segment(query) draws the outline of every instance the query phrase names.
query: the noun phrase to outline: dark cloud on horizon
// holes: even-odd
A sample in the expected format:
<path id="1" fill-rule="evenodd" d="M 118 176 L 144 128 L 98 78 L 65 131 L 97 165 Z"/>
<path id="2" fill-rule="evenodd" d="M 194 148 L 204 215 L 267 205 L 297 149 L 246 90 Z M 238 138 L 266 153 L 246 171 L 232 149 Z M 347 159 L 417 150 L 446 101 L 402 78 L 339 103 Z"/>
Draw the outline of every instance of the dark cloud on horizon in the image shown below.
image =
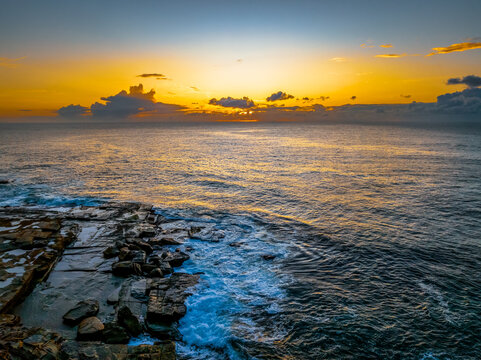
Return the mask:
<path id="1" fill-rule="evenodd" d="M 154 89 L 144 93 L 143 84 L 136 86 L 131 86 L 128 92 L 124 90 L 115 95 L 101 98 L 105 103 L 96 102 L 90 106 L 90 108 L 79 105 L 69 105 L 61 108 L 56 112 L 63 117 L 77 117 L 82 115 L 86 115 L 90 112 L 93 118 L 114 118 L 121 119 L 140 114 L 157 115 L 175 114 L 184 109 L 181 105 L 167 104 L 160 102 L 156 102 L 154 97 L 155 93 Z"/>
<path id="2" fill-rule="evenodd" d="M 276 92 L 278 93 L 274 93 L 270 96 L 266 98 L 266 101 L 270 102 L 284 100 L 293 99 L 294 97 L 294 96 L 281 91 Z"/>
<path id="3" fill-rule="evenodd" d="M 354 101 L 355 100 L 357 99 L 357 96 L 352 96 L 350 99 Z"/>
<path id="4" fill-rule="evenodd" d="M 143 74 L 137 75 L 137 77 L 145 78 L 149 78 L 154 77 L 158 80 L 169 80 L 166 76 L 166 75 L 159 73 L 145 73 Z"/>
<path id="5" fill-rule="evenodd" d="M 72 105 L 65 106 L 57 110 L 57 112 L 60 116 L 65 117 L 77 117 L 88 114 L 89 108 L 84 106 L 71 104 Z"/>
<path id="6" fill-rule="evenodd" d="M 225 107 L 238 108 L 251 108 L 255 107 L 254 101 L 248 98 L 249 97 L 237 98 L 228 97 L 224 97 L 220 99 L 213 98 L 209 100 L 209 104 L 214 105 Z"/>
<path id="7" fill-rule="evenodd" d="M 481 88 L 468 88 L 460 92 L 457 92 L 441 95 L 437 97 L 437 106 L 436 110 L 440 112 L 452 113 L 459 114 L 468 113 L 472 113 L 481 114 Z"/>
<path id="8" fill-rule="evenodd" d="M 462 78 L 452 78 L 448 79 L 447 84 L 450 85 L 455 85 L 462 84 L 467 85 L 467 86 L 472 88 L 481 86 L 481 77 L 473 75 L 469 75 Z"/>
<path id="9" fill-rule="evenodd" d="M 411 95 L 405 95 L 401 94 L 400 96 L 407 99 L 411 98 Z"/>

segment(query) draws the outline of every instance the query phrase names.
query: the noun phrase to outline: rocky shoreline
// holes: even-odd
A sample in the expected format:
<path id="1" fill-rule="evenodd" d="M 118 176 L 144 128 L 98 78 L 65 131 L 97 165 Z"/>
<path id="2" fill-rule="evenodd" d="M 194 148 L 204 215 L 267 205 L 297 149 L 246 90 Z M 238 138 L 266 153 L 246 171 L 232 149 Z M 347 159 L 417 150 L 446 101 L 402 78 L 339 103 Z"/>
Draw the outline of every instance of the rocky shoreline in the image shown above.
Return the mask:
<path id="1" fill-rule="evenodd" d="M 199 282 L 199 275 L 175 272 L 189 257 L 188 252 L 194 250 L 182 245 L 187 237 L 203 236 L 201 227 L 177 227 L 175 222 L 158 215 L 150 205 L 135 203 L 121 203 L 109 202 L 98 206 L 67 208 L 13 207 L 0 208 L 0 341 L 0 359 L 176 359 L 175 342 L 181 338 L 176 328 L 177 322 L 186 312 L 185 301 L 190 294 L 189 290 Z M 126 345 L 139 337 L 149 337 L 151 345 Z"/>

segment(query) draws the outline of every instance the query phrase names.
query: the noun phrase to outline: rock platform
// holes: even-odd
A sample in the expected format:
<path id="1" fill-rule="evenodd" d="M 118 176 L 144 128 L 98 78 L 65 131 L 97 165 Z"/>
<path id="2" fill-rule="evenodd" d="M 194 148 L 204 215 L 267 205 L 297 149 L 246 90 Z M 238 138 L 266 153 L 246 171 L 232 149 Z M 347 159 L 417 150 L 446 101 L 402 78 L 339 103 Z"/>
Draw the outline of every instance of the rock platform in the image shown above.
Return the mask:
<path id="1" fill-rule="evenodd" d="M 175 359 L 175 341 L 181 338 L 176 329 L 177 322 L 187 311 L 184 303 L 200 276 L 175 271 L 189 258 L 188 249 L 183 248 L 182 241 L 192 233 L 200 233 L 200 229 L 174 228 L 149 205 L 134 203 L 121 203 L 109 202 L 98 206 L 68 208 L 0 207 L 0 359 L 159 359 L 166 360 Z M 150 345 L 128 346 L 130 339 L 148 335 L 154 342 Z"/>

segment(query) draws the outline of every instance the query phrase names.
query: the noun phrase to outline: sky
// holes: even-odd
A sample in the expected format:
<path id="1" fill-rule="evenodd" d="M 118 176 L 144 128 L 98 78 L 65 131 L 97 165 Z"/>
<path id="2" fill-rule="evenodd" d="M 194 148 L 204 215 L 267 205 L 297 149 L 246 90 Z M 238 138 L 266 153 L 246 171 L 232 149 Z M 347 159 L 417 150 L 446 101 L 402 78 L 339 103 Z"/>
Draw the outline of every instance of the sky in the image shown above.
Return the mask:
<path id="1" fill-rule="evenodd" d="M 264 116 L 281 113 L 287 118 L 286 112 L 307 112 L 360 109 L 367 105 L 410 104 L 414 102 L 434 104 L 428 111 L 444 109 L 447 101 L 453 106 L 462 101 L 467 107 L 455 111 L 481 112 L 481 100 L 476 83 L 462 81 L 467 76 L 481 76 L 481 0 L 408 0 L 402 1 L 354 0 L 280 1 L 263 0 L 251 1 L 140 1 L 2 0 L 0 4 L 0 120 L 30 117 L 102 117 L 151 118 L 168 116 L 210 114 L 253 117 L 259 112 Z M 440 104 L 437 96 L 456 93 L 453 97 Z"/>

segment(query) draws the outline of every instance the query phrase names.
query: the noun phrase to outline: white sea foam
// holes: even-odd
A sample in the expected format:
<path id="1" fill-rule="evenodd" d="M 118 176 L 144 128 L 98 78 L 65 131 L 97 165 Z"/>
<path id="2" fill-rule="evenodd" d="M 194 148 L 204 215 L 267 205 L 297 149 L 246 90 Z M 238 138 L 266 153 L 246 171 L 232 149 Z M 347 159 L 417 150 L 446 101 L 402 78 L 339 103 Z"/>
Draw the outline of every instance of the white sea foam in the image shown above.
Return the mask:
<path id="1" fill-rule="evenodd" d="M 269 341 L 279 340 L 283 335 L 264 328 L 254 320 L 253 315 L 274 314 L 281 311 L 279 301 L 286 296 L 282 286 L 287 281 L 278 275 L 279 262 L 287 255 L 287 245 L 275 242 L 262 227 L 247 219 L 231 219 L 216 223 L 195 222 L 194 225 L 209 228 L 214 235 L 218 232 L 222 232 L 223 238 L 213 236 L 217 241 L 197 240 L 191 239 L 185 242 L 185 246 L 192 246 L 191 260 L 185 262 L 182 270 L 191 273 L 202 272 L 201 279 L 192 296 L 188 298 L 186 303 L 188 311 L 185 317 L 180 320 L 179 329 L 183 337 L 183 343 L 178 344 L 178 351 L 181 356 L 199 359 L 224 359 L 226 356 L 231 359 L 241 358 L 233 343 L 246 340 Z M 266 261 L 261 257 L 265 254 L 275 255 L 275 261 Z M 232 242 L 242 242 L 240 247 L 228 246 Z"/>

